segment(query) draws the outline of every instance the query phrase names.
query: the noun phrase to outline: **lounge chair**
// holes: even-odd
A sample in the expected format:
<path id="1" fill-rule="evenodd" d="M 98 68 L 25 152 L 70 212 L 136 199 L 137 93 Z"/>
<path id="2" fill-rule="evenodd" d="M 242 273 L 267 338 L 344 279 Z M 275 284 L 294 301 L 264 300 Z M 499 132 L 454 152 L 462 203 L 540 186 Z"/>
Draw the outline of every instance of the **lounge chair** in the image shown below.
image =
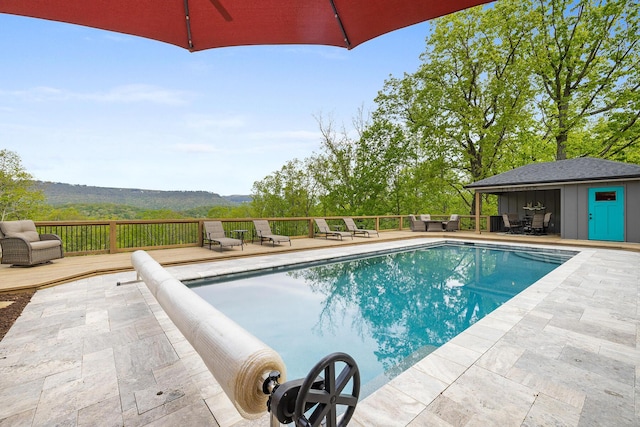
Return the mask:
<path id="1" fill-rule="evenodd" d="M 343 222 L 344 221 L 348 231 L 352 233 L 355 237 L 356 236 L 360 234 L 367 237 L 371 237 L 369 236 L 374 233 L 379 237 L 379 234 L 377 230 L 370 230 L 358 228 L 353 219 L 351 218 L 343 218 Z"/>
<path id="2" fill-rule="evenodd" d="M 38 234 L 34 221 L 28 220 L 21 220 L 19 221 L 10 221 L 0 222 L 0 246 L 2 250 L 2 254 L 1 263 L 22 266 L 31 266 L 39 264 L 48 263 L 52 260 L 59 259 L 64 257 L 61 238 L 54 234 Z"/>
<path id="3" fill-rule="evenodd" d="M 426 225 L 424 221 L 418 219 L 413 215 L 409 215 L 410 223 L 410 227 L 413 232 L 422 232 L 426 231 Z"/>
<path id="4" fill-rule="evenodd" d="M 503 216 L 504 226 L 508 233 L 511 234 L 522 233 L 523 225 L 520 223 L 516 223 L 511 220 L 508 214 L 504 213 L 506 214 L 501 215 Z"/>
<path id="5" fill-rule="evenodd" d="M 275 243 L 285 242 L 289 242 L 291 247 L 291 242 L 290 237 L 286 236 L 272 234 L 269 224 L 267 220 L 253 220 L 257 235 L 260 240 L 261 246 L 264 241 L 271 241 L 273 246 L 275 246 Z"/>
<path id="6" fill-rule="evenodd" d="M 243 251 L 243 239 L 232 238 L 226 237 L 226 235 L 221 221 L 206 221 L 203 223 L 204 227 L 203 245 L 204 244 L 208 243 L 210 249 L 212 248 L 212 244 L 216 243 L 220 245 L 220 251 L 221 253 L 224 246 L 241 246 Z"/>
<path id="7" fill-rule="evenodd" d="M 452 214 L 449 220 L 447 221 L 443 221 L 442 223 L 444 231 L 454 231 L 459 230 L 459 227 L 460 219 L 458 214 Z"/>
<path id="8" fill-rule="evenodd" d="M 330 229 L 325 219 L 315 218 L 314 220 L 318 229 L 318 234 L 324 234 L 325 238 L 332 237 L 336 237 L 343 241 L 343 237 L 351 237 L 353 240 L 353 236 L 351 232 L 335 231 Z"/>

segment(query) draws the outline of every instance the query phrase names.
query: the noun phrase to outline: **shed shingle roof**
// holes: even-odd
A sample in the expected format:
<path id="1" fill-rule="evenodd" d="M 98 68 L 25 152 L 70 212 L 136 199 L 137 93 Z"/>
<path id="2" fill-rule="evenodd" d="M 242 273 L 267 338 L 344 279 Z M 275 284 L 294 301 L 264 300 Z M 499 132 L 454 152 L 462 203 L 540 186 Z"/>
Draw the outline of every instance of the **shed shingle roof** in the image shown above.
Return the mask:
<path id="1" fill-rule="evenodd" d="M 613 179 L 640 178 L 640 165 L 619 162 L 595 158 L 584 157 L 545 163 L 533 163 L 469 184 L 465 188 L 484 188 L 527 185 L 542 184 L 563 183 L 582 181 L 604 181 Z"/>

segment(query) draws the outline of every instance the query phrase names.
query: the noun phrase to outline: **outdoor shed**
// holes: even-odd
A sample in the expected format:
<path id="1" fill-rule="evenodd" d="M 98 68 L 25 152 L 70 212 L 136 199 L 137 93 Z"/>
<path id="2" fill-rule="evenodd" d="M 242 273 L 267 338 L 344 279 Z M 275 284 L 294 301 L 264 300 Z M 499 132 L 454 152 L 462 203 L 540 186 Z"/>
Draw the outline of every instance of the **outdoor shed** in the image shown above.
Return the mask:
<path id="1" fill-rule="evenodd" d="M 466 188 L 475 190 L 477 201 L 480 194 L 486 193 L 498 195 L 498 214 L 516 214 L 522 217 L 536 211 L 551 212 L 551 218 L 548 225 L 548 232 L 558 234 L 563 238 L 572 239 L 633 242 L 640 243 L 640 165 L 630 164 L 601 159 L 584 157 L 545 163 L 534 163 L 467 185 Z"/>

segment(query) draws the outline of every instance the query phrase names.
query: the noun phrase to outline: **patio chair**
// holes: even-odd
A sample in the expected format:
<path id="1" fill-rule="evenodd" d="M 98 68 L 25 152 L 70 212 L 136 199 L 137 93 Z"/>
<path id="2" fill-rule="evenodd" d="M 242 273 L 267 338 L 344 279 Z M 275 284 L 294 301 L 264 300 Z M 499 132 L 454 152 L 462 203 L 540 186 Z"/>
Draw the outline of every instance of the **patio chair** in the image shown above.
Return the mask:
<path id="1" fill-rule="evenodd" d="M 0 245 L 2 252 L 1 263 L 19 266 L 31 266 L 39 264 L 48 263 L 52 260 L 59 259 L 64 257 L 61 238 L 54 234 L 39 234 L 33 221 L 29 220 L 21 220 L 19 221 L 10 221 L 0 222 Z"/>
<path id="2" fill-rule="evenodd" d="M 508 214 L 507 215 L 506 213 L 502 215 L 505 229 L 507 229 L 507 233 L 511 234 L 522 233 L 523 229 L 523 225 L 520 223 L 516 223 L 511 220 Z"/>
<path id="3" fill-rule="evenodd" d="M 275 246 L 275 243 L 285 242 L 289 242 L 291 247 L 291 242 L 290 237 L 286 236 L 273 234 L 267 220 L 253 220 L 254 226 L 259 239 L 262 246 L 263 241 L 271 241 L 273 246 Z"/>
<path id="4" fill-rule="evenodd" d="M 318 234 L 324 235 L 327 240 L 330 237 L 336 237 L 343 241 L 343 237 L 351 237 L 353 240 L 353 236 L 351 232 L 337 231 L 331 230 L 325 219 L 315 218 L 314 220 L 318 229 Z"/>
<path id="5" fill-rule="evenodd" d="M 459 227 L 460 219 L 458 214 L 452 214 L 449 219 L 448 221 L 443 221 L 442 223 L 444 231 L 455 231 L 459 230 Z"/>
<path id="6" fill-rule="evenodd" d="M 410 227 L 413 232 L 425 232 L 426 230 L 426 223 L 423 221 L 418 219 L 413 215 L 409 215 L 410 223 Z"/>
<path id="7" fill-rule="evenodd" d="M 533 216 L 531 223 L 530 229 L 530 233 L 533 234 L 542 234 L 544 229 L 544 214 L 540 213 L 535 213 Z"/>
<path id="8" fill-rule="evenodd" d="M 369 236 L 374 233 L 379 237 L 379 234 L 377 230 L 370 230 L 358 228 L 353 219 L 347 217 L 342 220 L 344 221 L 348 231 L 352 233 L 355 236 L 359 235 L 359 234 L 367 237 L 371 237 Z"/>
<path id="9" fill-rule="evenodd" d="M 550 219 L 552 215 L 551 211 L 547 213 L 545 213 L 543 221 L 543 234 L 547 234 L 548 228 L 550 223 Z"/>
<path id="10" fill-rule="evenodd" d="M 216 243 L 220 245 L 220 252 L 222 252 L 224 246 L 241 246 L 243 251 L 243 239 L 231 238 L 227 237 L 226 235 L 221 221 L 205 221 L 203 224 L 204 228 L 203 245 L 208 243 L 210 249 L 212 248 L 212 244 Z"/>
<path id="11" fill-rule="evenodd" d="M 419 217 L 420 220 L 425 221 L 430 221 L 431 219 L 431 215 L 429 214 L 420 214 Z"/>

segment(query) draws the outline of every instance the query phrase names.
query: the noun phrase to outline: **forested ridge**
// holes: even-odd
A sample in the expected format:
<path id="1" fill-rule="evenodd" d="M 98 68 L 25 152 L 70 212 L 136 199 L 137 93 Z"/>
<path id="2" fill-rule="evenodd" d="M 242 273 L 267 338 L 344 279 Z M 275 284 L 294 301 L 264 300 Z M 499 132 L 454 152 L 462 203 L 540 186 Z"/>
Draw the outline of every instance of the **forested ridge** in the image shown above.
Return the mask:
<path id="1" fill-rule="evenodd" d="M 52 206 L 61 206 L 73 204 L 83 205 L 88 204 L 106 204 L 123 205 L 143 209 L 168 209 L 178 211 L 183 211 L 205 206 L 232 205 L 250 201 L 250 196 L 237 195 L 223 196 L 216 193 L 203 191 L 169 191 L 138 189 L 100 187 L 38 181 L 36 184 L 37 188 L 42 190 L 46 199 L 46 203 Z"/>

